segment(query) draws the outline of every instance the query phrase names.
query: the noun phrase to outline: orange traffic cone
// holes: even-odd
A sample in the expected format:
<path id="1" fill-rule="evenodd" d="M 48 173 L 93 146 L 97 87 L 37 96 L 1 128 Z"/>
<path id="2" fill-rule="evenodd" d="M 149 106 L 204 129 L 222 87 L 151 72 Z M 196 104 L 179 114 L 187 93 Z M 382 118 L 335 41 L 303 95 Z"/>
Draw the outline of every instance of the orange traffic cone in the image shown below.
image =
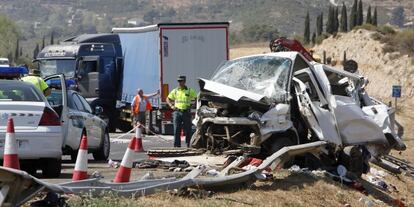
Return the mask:
<path id="1" fill-rule="evenodd" d="M 181 140 L 181 141 L 185 141 L 186 137 L 185 136 L 184 131 L 182 128 L 180 136 Z"/>
<path id="2" fill-rule="evenodd" d="M 137 138 L 135 137 L 133 137 L 129 144 L 127 149 L 124 155 L 122 160 L 121 165 L 113 181 L 114 182 L 116 183 L 129 182 L 130 178 L 133 161 L 135 157 L 136 153 L 134 148 L 136 148 L 137 142 Z"/>
<path id="3" fill-rule="evenodd" d="M 136 152 L 143 152 L 144 150 L 142 142 L 142 130 L 141 126 L 137 128 L 136 131 L 135 138 L 136 136 L 137 140 L 134 150 Z"/>
<path id="4" fill-rule="evenodd" d="M 15 137 L 14 123 L 12 118 L 9 118 L 7 124 L 7 129 L 6 133 L 4 149 L 3 166 L 15 169 L 20 169 L 20 167 L 18 155 L 18 150 L 17 141 Z"/>
<path id="5" fill-rule="evenodd" d="M 88 168 L 87 163 L 88 165 L 88 151 L 87 136 L 85 135 L 83 135 L 81 141 L 80 147 L 79 148 L 75 166 L 72 179 L 74 181 L 83 180 L 88 178 L 87 172 Z"/>

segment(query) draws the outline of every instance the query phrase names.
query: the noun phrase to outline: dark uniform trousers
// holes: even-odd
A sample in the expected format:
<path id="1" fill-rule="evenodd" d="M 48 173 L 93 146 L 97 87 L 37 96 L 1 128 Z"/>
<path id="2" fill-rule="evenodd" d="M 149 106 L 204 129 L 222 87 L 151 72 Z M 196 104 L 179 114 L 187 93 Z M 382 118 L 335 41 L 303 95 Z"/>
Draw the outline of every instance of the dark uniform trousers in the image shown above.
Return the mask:
<path id="1" fill-rule="evenodd" d="M 191 114 L 189 109 L 187 110 L 175 110 L 173 113 L 174 134 L 174 147 L 181 147 L 181 139 L 180 137 L 181 133 L 182 128 L 184 132 L 186 137 L 186 141 L 187 147 L 189 147 L 191 138 Z"/>

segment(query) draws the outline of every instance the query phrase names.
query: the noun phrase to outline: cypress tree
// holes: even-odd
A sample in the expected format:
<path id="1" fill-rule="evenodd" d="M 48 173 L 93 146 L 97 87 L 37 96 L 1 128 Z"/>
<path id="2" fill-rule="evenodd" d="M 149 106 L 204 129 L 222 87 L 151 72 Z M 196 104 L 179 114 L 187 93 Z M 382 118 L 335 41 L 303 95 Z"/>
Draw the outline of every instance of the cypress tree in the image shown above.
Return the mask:
<path id="1" fill-rule="evenodd" d="M 323 31 L 323 21 L 324 23 L 323 18 L 323 12 L 321 12 L 319 22 L 320 20 L 320 26 L 319 24 L 320 28 L 319 28 L 322 35 Z"/>
<path id="2" fill-rule="evenodd" d="M 41 48 L 42 50 L 45 46 L 45 36 L 43 35 Z"/>
<path id="3" fill-rule="evenodd" d="M 343 3 L 342 7 L 341 16 L 341 26 L 340 31 L 342 32 L 346 32 L 348 31 L 347 14 L 347 9 L 344 3 Z"/>
<path id="4" fill-rule="evenodd" d="M 36 43 L 36 46 L 33 52 L 33 59 L 36 59 L 37 55 L 39 52 L 39 45 L 40 44 Z"/>
<path id="5" fill-rule="evenodd" d="M 12 52 L 9 52 L 7 56 L 7 57 L 11 63 L 12 63 L 16 62 L 14 61 Z"/>
<path id="6" fill-rule="evenodd" d="M 23 56 L 22 46 L 21 48 L 20 46 L 19 56 Z"/>
<path id="7" fill-rule="evenodd" d="M 20 48 L 19 43 L 19 39 L 16 40 L 16 44 L 15 55 L 14 56 L 16 59 L 17 60 L 20 55 L 19 50 Z"/>
<path id="8" fill-rule="evenodd" d="M 372 23 L 374 26 L 378 26 L 377 19 L 377 7 L 375 7 L 374 10 L 373 18 L 372 19 Z"/>
<path id="9" fill-rule="evenodd" d="M 309 11 L 308 11 L 305 19 L 305 23 L 304 36 L 304 41 L 307 45 L 310 41 L 310 26 Z"/>
<path id="10" fill-rule="evenodd" d="M 52 30 L 51 35 L 50 44 L 53 45 L 54 43 L 54 33 Z"/>
<path id="11" fill-rule="evenodd" d="M 371 8 L 371 7 L 370 4 L 367 10 L 367 14 L 366 21 L 367 24 L 372 24 Z"/>
<path id="12" fill-rule="evenodd" d="M 339 29 L 339 24 L 338 15 L 339 11 L 338 7 L 335 7 L 334 10 L 334 20 L 333 18 L 334 22 L 334 32 L 337 33 Z"/>
<path id="13" fill-rule="evenodd" d="M 353 3 L 350 15 L 350 22 L 349 20 L 350 26 L 350 30 L 352 30 L 356 25 L 357 27 L 357 0 L 354 0 L 354 3 Z"/>
<path id="14" fill-rule="evenodd" d="M 334 30 L 334 10 L 330 5 L 328 13 L 328 19 L 326 25 L 326 32 L 330 34 L 333 34 Z"/>
<path id="15" fill-rule="evenodd" d="M 357 16 L 357 25 L 362 25 L 363 23 L 363 5 L 362 0 L 360 0 L 358 5 Z"/>
<path id="16" fill-rule="evenodd" d="M 314 32 L 313 31 L 311 41 L 314 46 L 316 42 L 316 33 Z"/>
<path id="17" fill-rule="evenodd" d="M 322 21 L 323 16 L 321 15 L 323 15 L 321 12 L 321 14 L 317 16 L 316 25 L 316 35 L 319 36 L 322 34 L 323 30 L 323 24 L 322 26 L 323 19 Z"/>

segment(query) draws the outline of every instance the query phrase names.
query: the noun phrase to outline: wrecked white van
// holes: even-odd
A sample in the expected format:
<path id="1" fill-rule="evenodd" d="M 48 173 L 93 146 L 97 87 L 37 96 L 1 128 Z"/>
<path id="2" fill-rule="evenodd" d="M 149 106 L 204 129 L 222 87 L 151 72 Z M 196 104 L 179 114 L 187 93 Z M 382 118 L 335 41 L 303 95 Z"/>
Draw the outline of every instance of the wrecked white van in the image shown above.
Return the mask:
<path id="1" fill-rule="evenodd" d="M 345 165 L 349 170 L 360 173 L 368 170 L 367 160 L 371 157 L 376 157 L 388 153 L 390 149 L 405 150 L 405 145 L 395 131 L 395 122 L 393 112 L 388 106 L 370 98 L 364 90 L 364 78 L 358 75 L 334 69 L 322 64 L 306 61 L 298 52 L 279 52 L 244 57 L 229 61 L 220 67 L 210 80 L 199 79 L 200 92 L 197 102 L 196 117 L 193 122 L 197 127 L 192 139 L 192 147 L 199 148 L 204 148 L 214 153 L 222 153 L 229 150 L 239 150 L 244 153 L 270 155 L 285 146 L 307 143 L 321 140 L 330 143 L 324 152 L 323 158 L 332 165 L 339 164 Z"/>

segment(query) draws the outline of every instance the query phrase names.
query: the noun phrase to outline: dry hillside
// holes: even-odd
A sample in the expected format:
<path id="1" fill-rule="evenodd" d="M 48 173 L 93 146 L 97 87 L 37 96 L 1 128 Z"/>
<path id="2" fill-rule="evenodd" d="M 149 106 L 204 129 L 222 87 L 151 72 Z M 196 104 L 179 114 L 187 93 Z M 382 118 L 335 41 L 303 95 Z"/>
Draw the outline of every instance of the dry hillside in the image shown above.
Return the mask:
<path id="1" fill-rule="evenodd" d="M 414 108 L 411 104 L 414 99 L 414 89 L 412 81 L 414 77 L 414 58 L 406 55 L 402 55 L 398 52 L 390 53 L 384 53 L 383 50 L 384 44 L 372 39 L 372 35 L 377 32 L 373 31 L 361 30 L 357 30 L 345 34 L 341 33 L 336 36 L 326 39 L 319 45 L 314 48 L 317 53 L 322 56 L 323 51 L 326 51 L 327 56 L 331 56 L 335 59 L 342 60 L 343 51 L 346 51 L 347 55 L 347 59 L 353 59 L 358 61 L 360 73 L 365 76 L 370 80 L 368 87 L 369 94 L 387 103 L 392 100 L 391 95 L 391 91 L 392 85 L 402 85 L 402 96 L 401 100 L 406 110 L 412 111 Z"/>

